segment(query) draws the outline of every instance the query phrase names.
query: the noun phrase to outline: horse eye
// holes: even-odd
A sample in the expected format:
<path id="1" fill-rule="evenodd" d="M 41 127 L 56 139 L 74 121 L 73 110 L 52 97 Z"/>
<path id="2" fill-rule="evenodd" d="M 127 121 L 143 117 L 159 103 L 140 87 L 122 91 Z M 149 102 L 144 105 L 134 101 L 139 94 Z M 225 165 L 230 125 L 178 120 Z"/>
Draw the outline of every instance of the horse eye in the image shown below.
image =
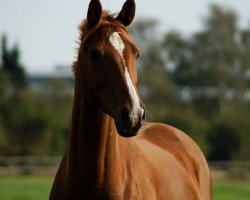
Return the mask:
<path id="1" fill-rule="evenodd" d="M 136 55 L 136 59 L 138 59 L 140 57 L 140 53 L 139 51 Z"/>
<path id="2" fill-rule="evenodd" d="M 90 53 L 90 58 L 94 61 L 98 60 L 100 57 L 100 53 L 96 50 L 91 50 Z"/>

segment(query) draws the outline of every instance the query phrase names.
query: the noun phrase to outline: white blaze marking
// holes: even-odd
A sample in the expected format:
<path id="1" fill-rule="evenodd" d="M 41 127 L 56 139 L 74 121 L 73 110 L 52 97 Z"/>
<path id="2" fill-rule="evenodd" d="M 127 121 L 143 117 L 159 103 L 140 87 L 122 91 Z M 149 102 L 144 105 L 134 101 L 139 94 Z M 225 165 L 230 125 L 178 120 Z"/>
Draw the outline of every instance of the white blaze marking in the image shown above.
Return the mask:
<path id="1" fill-rule="evenodd" d="M 110 36 L 110 38 L 109 39 L 112 45 L 118 52 L 124 61 L 123 53 L 125 46 L 125 45 L 118 32 L 113 32 Z"/>
<path id="2" fill-rule="evenodd" d="M 130 96 L 131 96 L 133 108 L 130 114 L 131 115 L 132 115 L 131 117 L 136 114 L 139 114 L 135 112 L 137 112 L 142 110 L 140 107 L 140 102 L 136 91 L 132 81 L 130 75 L 126 66 L 126 63 L 124 58 L 123 53 L 125 46 L 125 45 L 118 32 L 113 32 L 110 36 L 109 40 L 113 47 L 117 50 L 121 57 L 122 58 L 125 69 L 125 77 L 127 84 Z"/>

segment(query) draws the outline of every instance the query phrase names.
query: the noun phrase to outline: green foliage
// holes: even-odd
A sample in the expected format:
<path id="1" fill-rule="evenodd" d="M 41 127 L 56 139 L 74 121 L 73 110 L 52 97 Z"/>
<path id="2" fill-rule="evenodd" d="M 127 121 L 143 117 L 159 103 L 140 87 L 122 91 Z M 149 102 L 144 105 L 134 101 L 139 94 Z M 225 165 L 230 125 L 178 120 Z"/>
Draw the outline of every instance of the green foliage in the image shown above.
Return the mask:
<path id="1" fill-rule="evenodd" d="M 204 29 L 186 38 L 176 31 L 172 31 L 164 34 L 163 37 L 157 34 L 158 26 L 157 22 L 151 19 L 139 20 L 131 29 L 135 41 L 143 47 L 141 57 L 139 60 L 139 87 L 142 98 L 146 105 L 149 120 L 165 122 L 174 126 L 189 134 L 200 146 L 210 159 L 249 159 L 250 148 L 246 141 L 250 141 L 249 132 L 250 130 L 249 117 L 250 108 L 249 103 L 249 81 L 250 61 L 249 57 L 250 49 L 250 30 L 240 30 L 237 24 L 237 14 L 232 10 L 223 8 L 213 4 L 210 7 L 210 14 L 204 21 Z"/>
<path id="2" fill-rule="evenodd" d="M 235 148 L 232 155 L 234 160 L 246 160 L 246 161 L 250 160 L 250 147 L 249 149 L 250 135 L 249 137 L 250 129 L 249 118 L 250 106 L 249 104 L 245 104 L 237 105 L 238 104 L 231 106 L 223 116 L 221 116 L 221 119 L 223 119 L 225 123 L 229 124 L 229 125 L 235 133 L 240 139 L 240 144 L 241 144 L 239 148 Z"/>
<path id="3" fill-rule="evenodd" d="M 44 101 L 44 110 L 46 111 L 46 115 L 47 123 L 49 127 L 50 131 L 49 138 L 50 144 L 50 149 L 49 154 L 54 155 L 58 155 L 59 152 L 63 152 L 66 147 L 66 141 L 69 129 L 71 115 L 72 101 L 72 89 L 70 88 L 65 80 L 59 78 L 55 78 L 48 81 L 43 87 L 40 94 L 40 98 Z"/>
<path id="4" fill-rule="evenodd" d="M 7 147 L 8 143 L 6 135 L 6 132 L 2 123 L 1 124 L 1 119 L 0 121 L 0 151 L 4 151 L 2 150 L 5 149 Z"/>
<path id="5" fill-rule="evenodd" d="M 218 121 L 214 123 L 212 127 L 210 127 L 210 128 L 207 139 L 208 143 L 210 146 L 209 159 L 212 160 L 228 160 L 232 159 L 234 152 L 238 152 L 240 145 L 240 136 L 237 131 L 237 129 L 235 129 L 227 122 L 229 121 L 218 120 Z"/>
<path id="6" fill-rule="evenodd" d="M 7 73 L 11 80 L 11 81 L 16 89 L 16 87 L 20 88 L 25 87 L 27 84 L 27 80 L 25 71 L 23 67 L 20 63 L 20 51 L 17 45 L 15 45 L 12 49 L 8 49 L 7 36 L 3 34 L 1 43 L 2 45 L 2 49 L 1 47 L 2 53 L 2 67 L 5 72 L 7 72 Z"/>
<path id="7" fill-rule="evenodd" d="M 197 33 L 186 39 L 176 32 L 166 33 L 163 44 L 167 57 L 167 62 L 174 65 L 174 69 L 171 73 L 172 80 L 180 87 L 189 92 L 190 99 L 196 104 L 202 101 L 202 105 L 198 105 L 196 108 L 200 113 L 204 112 L 204 108 L 206 108 L 207 117 L 211 118 L 219 113 L 223 113 L 230 104 L 236 99 L 242 99 L 245 92 L 244 86 L 246 82 L 246 68 L 243 62 L 243 56 L 245 51 L 242 47 L 242 43 L 238 41 L 242 31 L 237 28 L 237 16 L 233 11 L 224 9 L 215 5 L 210 5 L 210 14 L 205 21 L 205 29 Z M 247 40 L 246 32 L 241 40 Z"/>
<path id="8" fill-rule="evenodd" d="M 4 74 L 0 66 L 0 112 L 1 114 L 1 109 L 4 105 L 7 100 L 6 95 L 7 97 L 7 81 L 4 76 Z M 0 113 L 0 151 L 7 147 L 7 142 L 8 144 L 6 133 L 5 127 L 3 123 L 2 124 L 3 119 L 2 119 L 3 117 Z"/>
<path id="9" fill-rule="evenodd" d="M 8 146 L 0 153 L 7 155 L 48 155 L 46 154 L 56 155 L 61 154 L 65 148 L 66 136 L 68 132 L 70 119 L 71 101 L 72 98 L 70 93 L 65 94 L 61 91 L 68 91 L 62 86 L 66 82 L 63 80 L 57 80 L 61 85 L 60 90 L 54 91 L 54 89 L 58 87 L 51 79 L 51 83 L 48 83 L 48 90 L 43 89 L 40 94 L 27 90 L 21 90 L 14 96 L 9 96 L 8 101 L 0 108 L 1 110 L 0 117 L 5 129 L 8 133 Z M 49 90 L 54 92 L 48 95 Z"/>
<path id="10" fill-rule="evenodd" d="M 138 65 L 139 81 L 138 86 L 143 100 L 147 107 L 147 112 L 149 116 L 151 115 L 154 120 L 160 121 L 164 121 L 164 112 L 167 108 L 167 103 L 174 102 L 173 94 L 175 93 L 175 89 L 172 83 L 168 78 L 168 74 L 164 65 L 164 60 L 162 56 L 162 52 L 160 46 L 160 41 L 156 34 L 157 26 L 157 22 L 151 19 L 147 19 L 142 21 L 138 21 L 131 27 L 131 31 L 136 44 L 142 44 L 143 50 L 138 61 Z"/>
<path id="11" fill-rule="evenodd" d="M 14 156 L 21 155 L 61 155 L 65 148 L 66 142 L 66 137 L 69 127 L 71 108 L 72 92 L 69 88 L 70 86 L 62 79 L 51 79 L 38 91 L 34 91 L 26 86 L 26 76 L 22 67 L 19 62 L 19 51 L 17 47 L 15 47 L 11 50 L 7 50 L 7 37 L 3 35 L 2 42 L 2 63 L 3 67 L 0 68 L 0 145 L 1 155 L 10 155 Z"/>
<path id="12" fill-rule="evenodd" d="M 157 20 L 150 19 L 138 20 L 131 28 L 131 32 L 136 43 L 140 46 L 142 51 L 138 63 L 138 69 L 139 77 L 138 86 L 142 98 L 146 106 L 147 121 L 156 121 L 170 124 L 184 131 L 194 139 L 210 159 L 218 160 L 223 159 L 246 160 L 250 159 L 249 135 L 250 131 L 249 115 L 250 111 L 250 100 L 249 96 L 250 86 L 250 29 L 241 30 L 238 26 L 237 15 L 233 10 L 223 8 L 216 5 L 211 5 L 209 14 L 204 21 L 204 29 L 188 37 L 184 37 L 180 32 L 173 31 L 160 34 Z M 7 37 L 2 36 L 2 69 L 0 66 L 0 147 L 1 155 L 43 155 L 47 154 L 54 155 L 62 154 L 65 148 L 71 115 L 72 99 L 72 89 L 64 79 L 51 79 L 36 92 L 27 86 L 25 70 L 20 63 L 20 52 L 17 46 L 9 50 L 7 43 Z"/>

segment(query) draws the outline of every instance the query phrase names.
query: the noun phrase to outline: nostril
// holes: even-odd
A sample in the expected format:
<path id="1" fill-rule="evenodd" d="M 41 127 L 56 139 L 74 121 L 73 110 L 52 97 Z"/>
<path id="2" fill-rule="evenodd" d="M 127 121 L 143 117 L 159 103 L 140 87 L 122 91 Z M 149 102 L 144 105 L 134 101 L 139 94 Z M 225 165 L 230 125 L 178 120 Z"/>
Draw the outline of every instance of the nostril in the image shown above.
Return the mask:
<path id="1" fill-rule="evenodd" d="M 128 108 L 127 107 L 123 107 L 121 111 L 121 120 L 124 121 L 129 122 L 130 121 L 129 112 Z"/>
<path id="2" fill-rule="evenodd" d="M 145 120 L 146 118 L 146 110 L 144 106 L 143 107 L 143 113 L 142 120 Z"/>
<path id="3" fill-rule="evenodd" d="M 141 122 L 142 118 L 140 115 L 138 118 L 138 122 Z"/>

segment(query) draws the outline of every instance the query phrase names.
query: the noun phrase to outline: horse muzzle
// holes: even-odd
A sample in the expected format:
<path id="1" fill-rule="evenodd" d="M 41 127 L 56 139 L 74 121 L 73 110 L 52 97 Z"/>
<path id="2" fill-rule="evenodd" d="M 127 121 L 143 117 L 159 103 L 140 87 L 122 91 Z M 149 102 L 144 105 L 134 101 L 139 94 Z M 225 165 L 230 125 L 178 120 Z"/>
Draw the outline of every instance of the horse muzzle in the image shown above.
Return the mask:
<path id="1" fill-rule="evenodd" d="M 140 128 L 145 120 L 146 113 L 145 112 L 145 108 L 146 107 L 142 106 L 139 108 L 130 110 L 126 107 L 124 107 L 121 109 L 120 116 L 117 120 L 115 118 L 115 123 L 117 131 L 121 137 L 132 137 L 137 135 Z"/>

